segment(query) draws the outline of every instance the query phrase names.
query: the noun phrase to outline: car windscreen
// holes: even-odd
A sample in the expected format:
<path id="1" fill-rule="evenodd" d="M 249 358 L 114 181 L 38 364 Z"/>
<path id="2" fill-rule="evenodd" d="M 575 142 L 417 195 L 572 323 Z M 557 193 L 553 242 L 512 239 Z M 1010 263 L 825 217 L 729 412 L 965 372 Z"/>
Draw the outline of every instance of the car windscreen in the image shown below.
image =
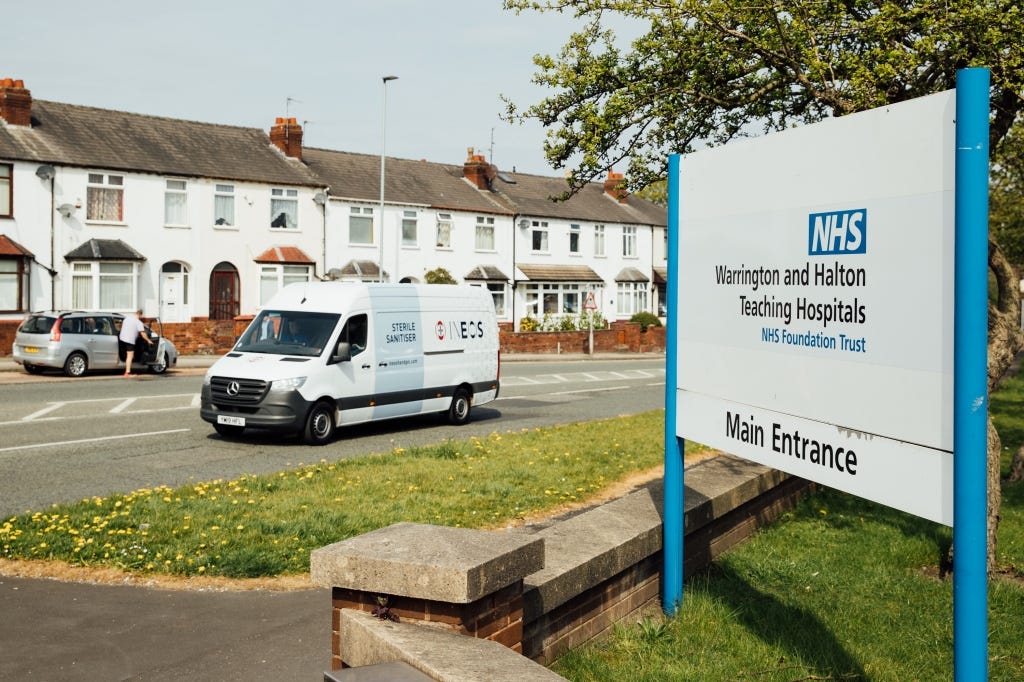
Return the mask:
<path id="1" fill-rule="evenodd" d="M 55 317 L 42 316 L 33 316 L 24 321 L 18 331 L 26 333 L 50 333 L 56 319 Z"/>
<path id="2" fill-rule="evenodd" d="M 258 315 L 235 345 L 234 351 L 300 356 L 319 356 L 326 348 L 337 325 L 340 315 L 335 313 L 317 313 L 290 311 L 265 310 Z"/>

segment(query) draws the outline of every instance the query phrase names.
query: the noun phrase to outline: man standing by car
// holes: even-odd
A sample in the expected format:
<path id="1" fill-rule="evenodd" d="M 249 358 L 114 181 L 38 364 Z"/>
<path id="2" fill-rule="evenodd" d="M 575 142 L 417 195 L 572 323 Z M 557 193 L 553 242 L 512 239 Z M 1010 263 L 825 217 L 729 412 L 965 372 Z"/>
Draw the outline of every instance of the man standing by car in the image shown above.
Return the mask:
<path id="1" fill-rule="evenodd" d="M 134 316 L 128 314 L 124 317 L 118 339 L 120 354 L 125 356 L 125 377 L 132 377 L 137 376 L 131 372 L 135 349 L 135 345 L 140 336 L 152 347 L 153 343 L 145 331 L 144 325 L 141 320 L 142 310 L 138 309 Z"/>

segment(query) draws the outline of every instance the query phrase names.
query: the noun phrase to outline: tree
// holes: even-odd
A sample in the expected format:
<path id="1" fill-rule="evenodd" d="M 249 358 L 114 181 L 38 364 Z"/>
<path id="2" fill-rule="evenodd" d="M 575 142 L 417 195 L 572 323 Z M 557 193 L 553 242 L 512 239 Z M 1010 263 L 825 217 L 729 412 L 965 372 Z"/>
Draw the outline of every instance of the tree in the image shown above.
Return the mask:
<path id="1" fill-rule="evenodd" d="M 706 146 L 890 104 L 953 88 L 958 69 L 983 65 L 991 70 L 990 148 L 995 159 L 1021 158 L 1018 119 L 1024 105 L 1024 13 L 1015 0 L 940 0 L 880 2 L 873 0 L 590 0 L 504 0 L 505 9 L 568 12 L 583 22 L 557 56 L 537 55 L 534 82 L 554 92 L 523 110 L 508 101 L 506 116 L 511 121 L 536 120 L 546 127 L 545 154 L 553 168 L 570 167 L 566 197 L 625 161 L 628 188 L 634 192 L 666 178 L 668 152 L 687 153 Z M 990 266 L 995 286 L 989 318 L 989 387 L 995 387 L 1024 343 L 1013 316 L 1019 314 L 1019 280 L 998 244 L 990 241 Z M 997 210 L 1004 198 L 1013 207 L 992 233 L 1009 247 L 1011 235 L 1020 235 L 1020 204 L 1010 192 L 993 199 Z M 635 22 L 641 34 L 623 49 L 607 25 L 609 17 Z M 998 517 L 1000 485 L 990 485 L 990 518 Z M 989 464 L 999 478 L 998 438 L 990 441 Z M 994 563 L 995 537 L 990 531 L 990 568 Z"/>
<path id="2" fill-rule="evenodd" d="M 424 278 L 425 282 L 429 284 L 457 284 L 457 280 L 453 277 L 449 271 L 442 267 L 438 267 L 425 273 Z"/>

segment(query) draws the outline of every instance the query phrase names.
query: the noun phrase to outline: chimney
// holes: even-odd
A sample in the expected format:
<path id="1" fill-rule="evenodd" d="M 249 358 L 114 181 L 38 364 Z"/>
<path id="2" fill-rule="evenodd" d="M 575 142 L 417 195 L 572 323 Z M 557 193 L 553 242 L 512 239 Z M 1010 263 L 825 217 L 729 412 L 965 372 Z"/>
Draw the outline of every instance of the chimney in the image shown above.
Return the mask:
<path id="1" fill-rule="evenodd" d="M 610 170 L 604 184 L 604 192 L 621 203 L 625 203 L 628 196 L 628 192 L 625 187 L 624 178 L 623 174 Z"/>
<path id="2" fill-rule="evenodd" d="M 32 98 L 29 90 L 25 89 L 23 81 L 7 78 L 0 80 L 0 116 L 10 125 L 31 126 L 31 110 Z"/>
<path id="3" fill-rule="evenodd" d="M 490 176 L 493 177 L 490 171 L 490 167 L 483 155 L 475 154 L 473 147 L 467 148 L 467 159 L 463 165 L 464 178 L 476 185 L 478 189 L 485 190 L 490 188 Z"/>
<path id="4" fill-rule="evenodd" d="M 283 152 L 286 156 L 300 160 L 302 156 L 302 129 L 294 117 L 289 118 L 277 117 L 274 125 L 270 130 L 270 141 Z"/>

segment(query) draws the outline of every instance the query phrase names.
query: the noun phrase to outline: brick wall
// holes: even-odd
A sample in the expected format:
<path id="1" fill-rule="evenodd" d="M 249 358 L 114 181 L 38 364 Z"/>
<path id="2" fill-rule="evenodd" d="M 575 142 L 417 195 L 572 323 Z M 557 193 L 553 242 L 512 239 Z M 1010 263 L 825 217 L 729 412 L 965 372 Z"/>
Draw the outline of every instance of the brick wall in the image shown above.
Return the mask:
<path id="1" fill-rule="evenodd" d="M 219 355 L 227 353 L 252 319 L 252 316 L 241 316 L 231 320 L 215 320 L 199 319 L 184 323 L 163 323 L 163 332 L 175 345 L 180 355 Z M 500 327 L 499 338 L 502 353 L 556 354 L 561 353 L 587 353 L 589 348 L 589 331 L 553 332 L 513 332 L 507 324 Z M 614 323 L 610 329 L 594 331 L 594 353 L 614 353 L 665 352 L 665 327 L 650 327 L 642 333 L 638 324 Z M 11 356 L 15 332 L 22 320 L 0 321 L 0 357 Z"/>
<path id="2" fill-rule="evenodd" d="M 514 332 L 507 328 L 500 328 L 500 345 L 502 353 L 556 354 L 561 353 L 588 353 L 590 331 L 528 332 Z M 595 353 L 622 353 L 665 352 L 666 338 L 666 329 L 662 327 L 649 327 L 646 332 L 640 332 L 640 325 L 622 322 L 612 324 L 610 329 L 597 330 L 593 331 L 593 349 Z"/>

